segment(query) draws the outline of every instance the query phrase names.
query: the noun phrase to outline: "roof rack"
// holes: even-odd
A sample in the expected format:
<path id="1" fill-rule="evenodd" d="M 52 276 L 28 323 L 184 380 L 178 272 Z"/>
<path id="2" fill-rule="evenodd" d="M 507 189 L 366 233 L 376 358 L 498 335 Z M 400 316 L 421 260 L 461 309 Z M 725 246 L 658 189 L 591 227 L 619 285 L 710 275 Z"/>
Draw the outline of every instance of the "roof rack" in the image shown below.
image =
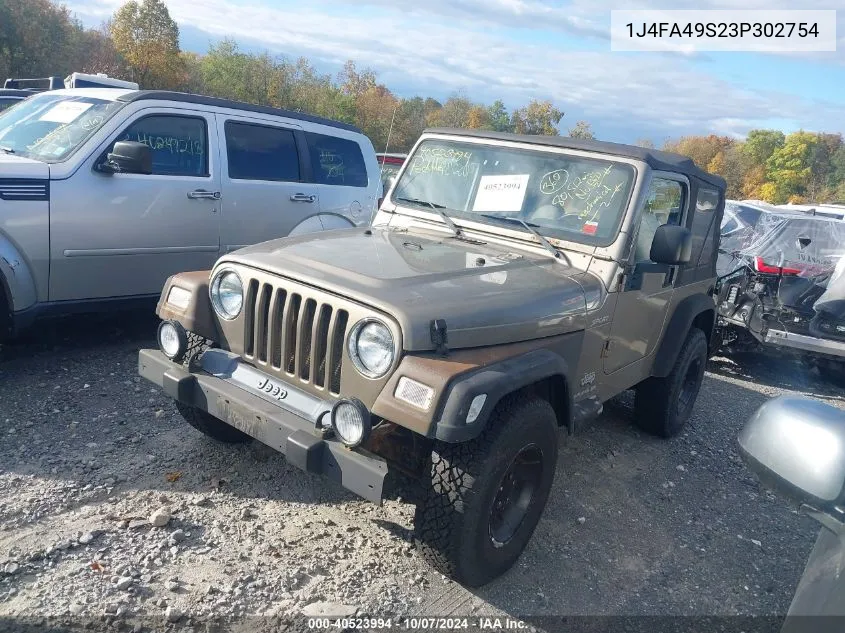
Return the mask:
<path id="1" fill-rule="evenodd" d="M 37 92 L 50 91 L 65 88 L 101 87 L 130 89 L 135 90 L 139 89 L 138 83 L 112 78 L 103 73 L 91 74 L 75 72 L 63 79 L 57 76 L 38 78 L 7 78 L 4 83 L 4 89 L 22 89 Z"/>

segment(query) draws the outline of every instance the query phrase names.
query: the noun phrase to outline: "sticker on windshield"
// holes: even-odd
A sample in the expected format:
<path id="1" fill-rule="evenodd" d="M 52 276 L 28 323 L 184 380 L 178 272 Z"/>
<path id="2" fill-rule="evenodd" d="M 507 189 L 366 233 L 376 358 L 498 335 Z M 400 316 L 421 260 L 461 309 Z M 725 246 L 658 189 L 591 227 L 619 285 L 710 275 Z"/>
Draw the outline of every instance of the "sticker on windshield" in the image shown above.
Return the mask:
<path id="1" fill-rule="evenodd" d="M 94 105 L 94 104 L 75 101 L 69 101 L 57 104 L 42 115 L 38 120 L 43 121 L 68 124 L 73 121 Z"/>
<path id="2" fill-rule="evenodd" d="M 582 232 L 586 234 L 592 235 L 596 234 L 598 227 L 598 222 L 592 221 L 588 221 L 584 223 L 582 228 Z"/>
<path id="3" fill-rule="evenodd" d="M 482 212 L 516 212 L 521 210 L 527 190 L 527 186 L 530 174 L 523 175 L 490 175 L 481 177 L 473 207 L 473 211 Z"/>

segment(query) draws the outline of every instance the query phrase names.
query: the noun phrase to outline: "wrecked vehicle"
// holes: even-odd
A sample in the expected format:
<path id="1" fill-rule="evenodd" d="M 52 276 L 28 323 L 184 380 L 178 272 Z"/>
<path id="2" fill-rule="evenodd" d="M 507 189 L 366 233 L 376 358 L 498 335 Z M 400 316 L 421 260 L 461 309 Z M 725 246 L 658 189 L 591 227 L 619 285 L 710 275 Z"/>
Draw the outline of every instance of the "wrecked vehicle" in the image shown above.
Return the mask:
<path id="1" fill-rule="evenodd" d="M 845 251 L 845 222 L 832 218 L 782 210 L 769 210 L 761 213 L 754 225 L 721 236 L 720 276 L 717 286 L 717 340 L 720 345 L 732 350 L 751 350 L 765 345 L 828 358 L 845 357 L 845 280 L 842 276 Z"/>
<path id="2" fill-rule="evenodd" d="M 139 351 L 139 373 L 174 398 L 185 421 L 208 436 L 228 443 L 257 439 L 285 454 L 287 460 L 305 471 L 322 474 L 367 499 L 379 503 L 395 481 L 414 493 L 416 542 L 426 559 L 443 574 L 472 587 L 484 584 L 510 569 L 530 540 L 551 492 L 557 462 L 559 428 L 571 435 L 579 424 L 601 413 L 604 401 L 635 388 L 635 421 L 643 430 L 665 438 L 678 434 L 689 419 L 703 379 L 715 317 L 713 290 L 725 182 L 679 155 L 592 140 L 441 129 L 426 131 L 417 142 L 371 226 L 277 239 L 225 254 L 210 271 L 187 272 L 169 277 L 159 300 L 159 348 Z"/>

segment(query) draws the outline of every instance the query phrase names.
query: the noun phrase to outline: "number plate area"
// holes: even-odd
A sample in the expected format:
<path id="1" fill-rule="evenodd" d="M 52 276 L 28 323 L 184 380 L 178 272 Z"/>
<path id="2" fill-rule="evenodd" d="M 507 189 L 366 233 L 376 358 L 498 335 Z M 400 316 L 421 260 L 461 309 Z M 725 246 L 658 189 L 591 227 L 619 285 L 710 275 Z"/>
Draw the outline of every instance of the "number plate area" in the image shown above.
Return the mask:
<path id="1" fill-rule="evenodd" d="M 274 405 L 287 410 L 315 423 L 324 412 L 330 411 L 332 403 L 325 401 L 276 378 L 268 375 L 243 362 L 238 355 L 220 349 L 209 349 L 201 356 L 200 365 L 204 371 L 218 378 L 228 381 Z"/>

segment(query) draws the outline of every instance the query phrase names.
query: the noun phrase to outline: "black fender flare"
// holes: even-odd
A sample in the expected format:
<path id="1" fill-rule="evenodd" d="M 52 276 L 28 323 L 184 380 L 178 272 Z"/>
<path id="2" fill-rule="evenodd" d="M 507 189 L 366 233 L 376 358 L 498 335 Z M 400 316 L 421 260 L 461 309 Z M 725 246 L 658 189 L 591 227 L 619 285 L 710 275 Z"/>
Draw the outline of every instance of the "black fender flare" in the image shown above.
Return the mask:
<path id="1" fill-rule="evenodd" d="M 566 386 L 566 401 L 569 425 L 572 421 L 572 383 L 570 366 L 561 356 L 547 349 L 538 349 L 498 361 L 455 377 L 447 388 L 443 398 L 439 417 L 433 425 L 429 436 L 442 441 L 451 443 L 471 440 L 479 435 L 486 426 L 493 411 L 502 398 L 523 388 L 548 378 L 559 376 L 564 379 Z M 481 410 L 471 423 L 466 422 L 471 404 L 475 397 L 482 394 L 487 395 Z"/>
<path id="2" fill-rule="evenodd" d="M 711 331 L 705 331 L 708 341 L 712 340 L 712 329 L 715 325 L 715 302 L 711 296 L 704 294 L 694 294 L 682 300 L 675 309 L 669 321 L 657 350 L 652 368 L 651 375 L 657 377 L 665 377 L 670 374 L 674 366 L 681 347 L 697 317 L 708 312 L 712 314 L 711 325 Z"/>

